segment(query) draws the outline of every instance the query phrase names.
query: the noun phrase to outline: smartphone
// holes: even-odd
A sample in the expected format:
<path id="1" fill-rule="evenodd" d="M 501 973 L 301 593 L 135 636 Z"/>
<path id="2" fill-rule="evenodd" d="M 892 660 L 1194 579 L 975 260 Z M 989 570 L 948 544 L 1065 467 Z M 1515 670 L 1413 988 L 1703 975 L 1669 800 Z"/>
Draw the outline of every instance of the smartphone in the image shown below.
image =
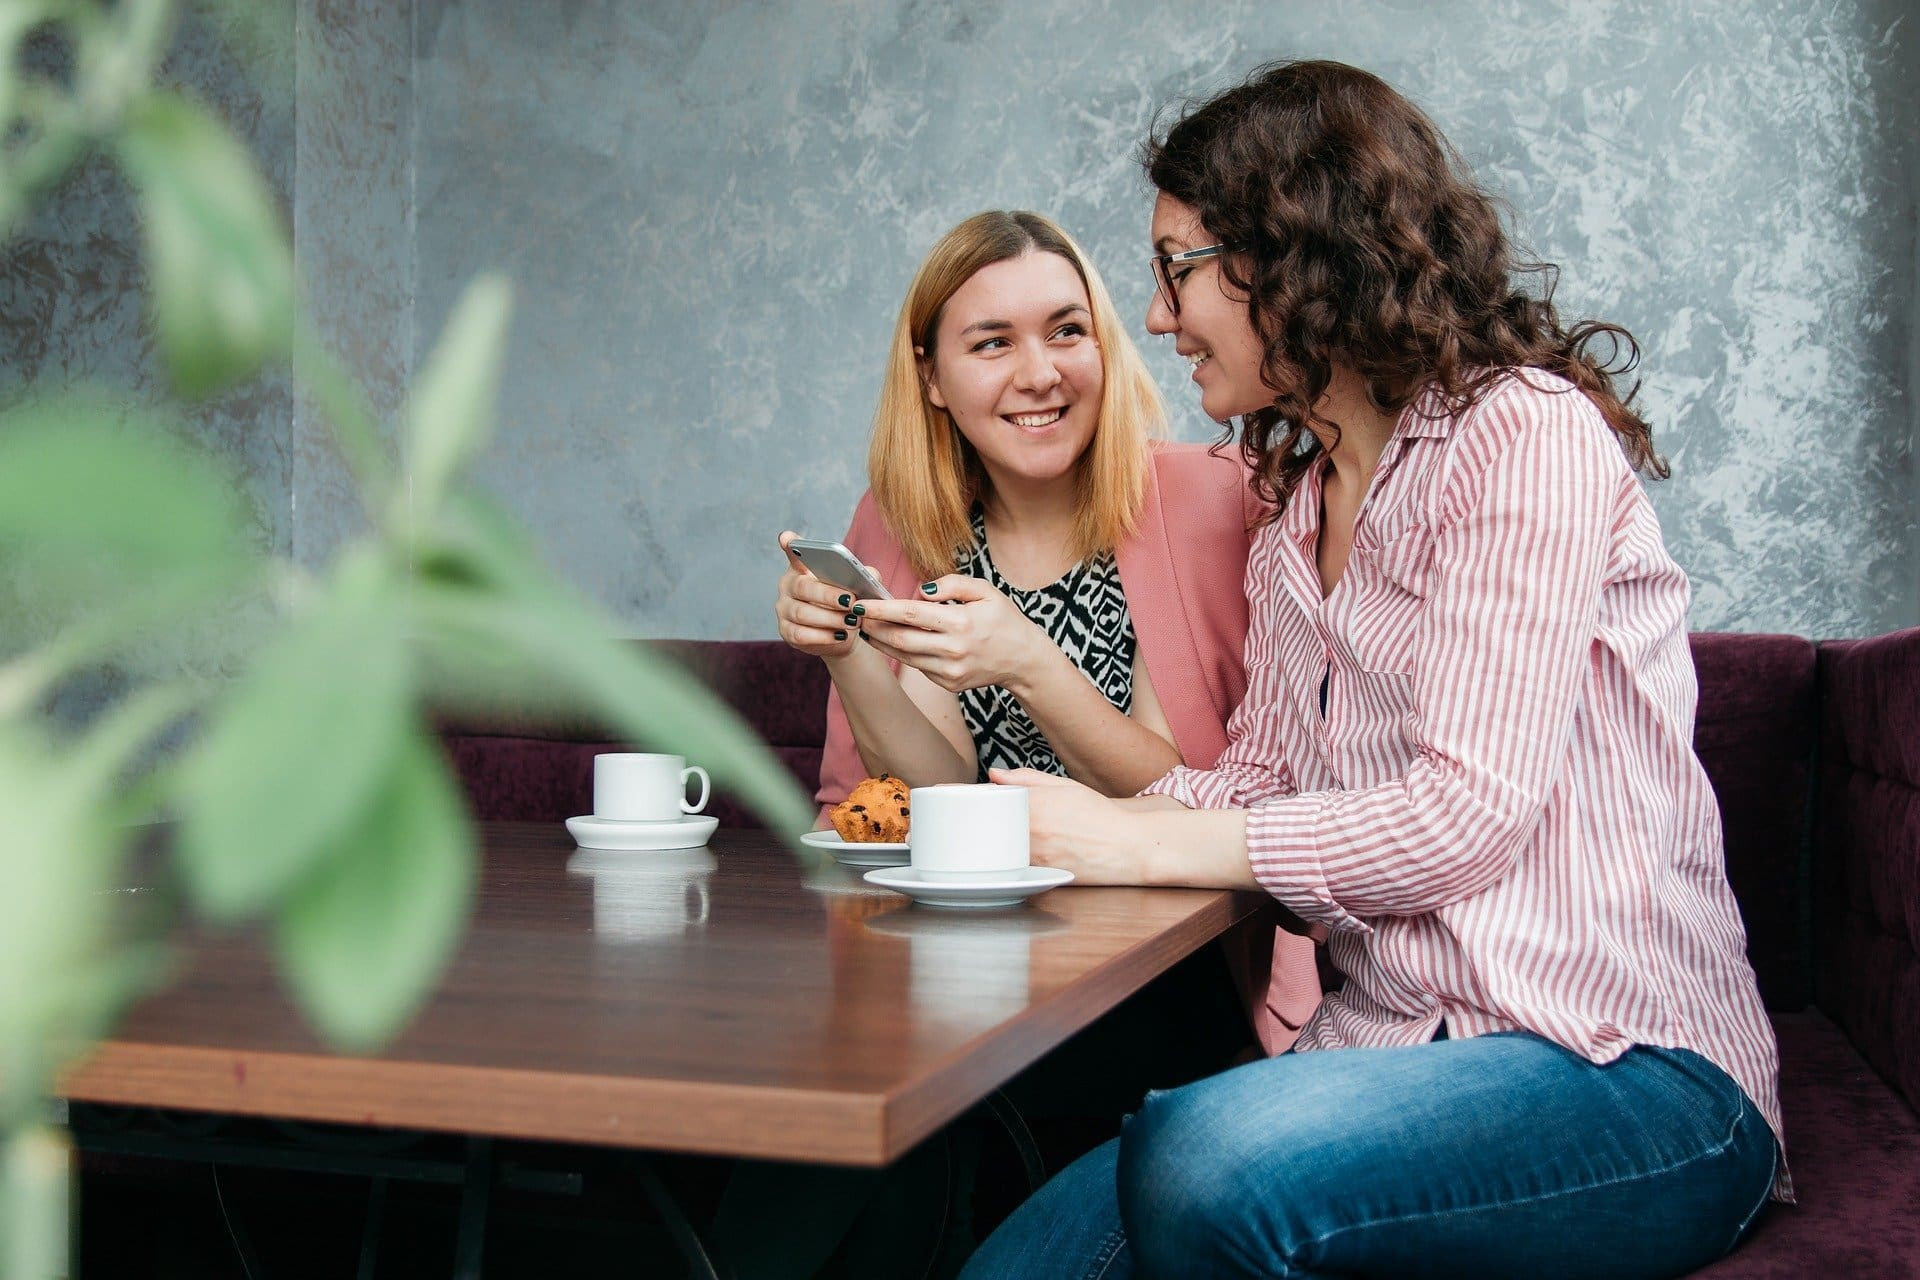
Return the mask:
<path id="1" fill-rule="evenodd" d="M 796 538 L 787 545 L 789 550 L 809 572 L 821 580 L 850 592 L 859 598 L 893 599 L 884 586 L 842 543 Z"/>

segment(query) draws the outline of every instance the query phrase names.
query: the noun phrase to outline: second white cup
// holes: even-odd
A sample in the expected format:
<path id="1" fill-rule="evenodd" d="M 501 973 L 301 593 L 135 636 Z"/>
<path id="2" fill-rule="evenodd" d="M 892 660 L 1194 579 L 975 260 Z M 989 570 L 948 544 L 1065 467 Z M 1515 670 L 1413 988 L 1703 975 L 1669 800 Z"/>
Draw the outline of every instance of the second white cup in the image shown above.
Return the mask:
<path id="1" fill-rule="evenodd" d="M 605 820 L 635 822 L 668 822 L 704 810 L 710 795 L 710 780 L 703 767 L 688 764 L 683 756 L 651 753 L 607 753 L 594 756 L 594 816 Z M 686 801 L 686 779 L 697 774 L 701 785 L 698 801 Z"/>
<path id="2" fill-rule="evenodd" d="M 944 784 L 912 788 L 910 795 L 911 822 L 908 835 L 910 863 L 915 871 L 929 880 L 963 881 L 998 877 L 1030 866 L 1028 789 L 994 784 Z"/>

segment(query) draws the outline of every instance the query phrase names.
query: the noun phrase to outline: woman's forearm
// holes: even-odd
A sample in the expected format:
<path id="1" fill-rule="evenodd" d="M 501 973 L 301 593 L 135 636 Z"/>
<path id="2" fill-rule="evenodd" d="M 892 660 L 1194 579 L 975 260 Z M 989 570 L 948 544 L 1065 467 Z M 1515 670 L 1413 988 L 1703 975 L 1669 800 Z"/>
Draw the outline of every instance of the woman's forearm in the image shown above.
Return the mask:
<path id="1" fill-rule="evenodd" d="M 1029 788 L 1030 843 L 1035 863 L 1071 870 L 1082 883 L 1098 885 L 1143 885 L 1259 889 L 1250 864 L 1246 837 L 1247 811 L 1234 809 L 1190 810 L 1165 795 L 1117 800 L 1100 796 L 1088 786 L 1029 770 L 993 771 L 995 781 Z"/>
<path id="2" fill-rule="evenodd" d="M 1129 816 L 1134 829 L 1142 884 L 1237 889 L 1261 889 L 1251 867 L 1246 843 L 1246 810 L 1189 810 L 1182 808 L 1137 811 Z"/>
<path id="3" fill-rule="evenodd" d="M 888 773 L 913 785 L 975 781 L 978 763 L 962 756 L 904 691 L 887 660 L 869 646 L 861 644 L 843 658 L 825 660 L 829 674 L 837 690 L 860 758 L 869 774 Z"/>
<path id="4" fill-rule="evenodd" d="M 1048 644 L 1046 657 L 1006 685 L 1046 738 L 1071 777 L 1108 796 L 1131 796 L 1182 762 L 1177 749 L 1164 738 L 1122 712 L 1059 650 Z"/>

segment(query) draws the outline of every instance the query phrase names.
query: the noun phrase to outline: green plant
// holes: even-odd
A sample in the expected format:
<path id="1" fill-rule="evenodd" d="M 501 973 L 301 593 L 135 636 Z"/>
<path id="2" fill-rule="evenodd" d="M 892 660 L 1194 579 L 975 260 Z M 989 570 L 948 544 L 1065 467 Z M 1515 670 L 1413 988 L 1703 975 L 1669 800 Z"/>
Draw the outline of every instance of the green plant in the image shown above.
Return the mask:
<path id="1" fill-rule="evenodd" d="M 812 812 L 784 769 L 722 703 L 677 668 L 612 639 L 611 624 L 536 562 L 521 531 L 461 481 L 487 436 L 511 302 L 505 281 L 483 278 L 468 288 L 416 380 L 394 458 L 362 395 L 300 319 L 288 232 L 252 159 L 223 123 L 187 94 L 154 82 L 176 22 L 172 0 L 0 0 L 0 244 L 12 241 L 32 208 L 87 156 L 108 156 L 134 189 L 144 231 L 152 334 L 179 395 L 210 396 L 283 361 L 328 417 L 372 527 L 318 572 L 263 553 L 231 468 L 185 444 L 175 409 L 78 388 L 15 390 L 0 410 L 0 606 L 31 638 L 0 653 L 0 1279 L 65 1273 L 68 1152 L 44 1105 L 60 1069 L 104 1033 L 155 972 L 156 932 L 112 919 L 109 894 L 145 824 L 167 819 L 186 906 L 215 922 L 267 921 L 293 996 L 329 1041 L 348 1049 L 374 1048 L 401 1026 L 448 960 L 468 913 L 474 833 L 422 716 L 430 700 L 489 691 L 521 702 L 590 708 L 633 741 L 693 755 L 778 829 L 801 830 Z M 62 687 L 103 669 L 117 672 L 125 691 L 78 725 L 53 711 Z M 22 53 L 29 41 L 60 43 L 69 72 L 36 74 Z M 201 660 L 142 664 L 156 650 Z"/>

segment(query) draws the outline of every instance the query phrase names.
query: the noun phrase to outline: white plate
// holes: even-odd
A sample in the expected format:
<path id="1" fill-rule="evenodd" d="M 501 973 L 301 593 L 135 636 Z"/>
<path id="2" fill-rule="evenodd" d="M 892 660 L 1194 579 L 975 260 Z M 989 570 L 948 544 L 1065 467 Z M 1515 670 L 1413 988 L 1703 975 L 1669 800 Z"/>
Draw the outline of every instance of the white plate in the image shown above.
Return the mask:
<path id="1" fill-rule="evenodd" d="M 687 849 L 702 847 L 718 826 L 718 817 L 706 815 L 690 815 L 678 820 L 663 822 L 624 822 L 588 816 L 568 818 L 564 825 L 582 849 L 634 851 Z"/>
<path id="2" fill-rule="evenodd" d="M 909 846 L 904 843 L 866 842 L 846 842 L 837 831 L 809 831 L 801 836 L 802 843 L 830 852 L 837 861 L 844 865 L 858 867 L 898 867 L 909 863 Z"/>
<path id="3" fill-rule="evenodd" d="M 869 870 L 864 877 L 867 882 L 905 894 L 921 905 L 944 907 L 1001 907 L 1014 905 L 1031 896 L 1071 882 L 1074 878 L 1071 872 L 1059 868 L 1033 867 L 988 879 L 962 881 L 928 880 L 910 866 Z"/>

